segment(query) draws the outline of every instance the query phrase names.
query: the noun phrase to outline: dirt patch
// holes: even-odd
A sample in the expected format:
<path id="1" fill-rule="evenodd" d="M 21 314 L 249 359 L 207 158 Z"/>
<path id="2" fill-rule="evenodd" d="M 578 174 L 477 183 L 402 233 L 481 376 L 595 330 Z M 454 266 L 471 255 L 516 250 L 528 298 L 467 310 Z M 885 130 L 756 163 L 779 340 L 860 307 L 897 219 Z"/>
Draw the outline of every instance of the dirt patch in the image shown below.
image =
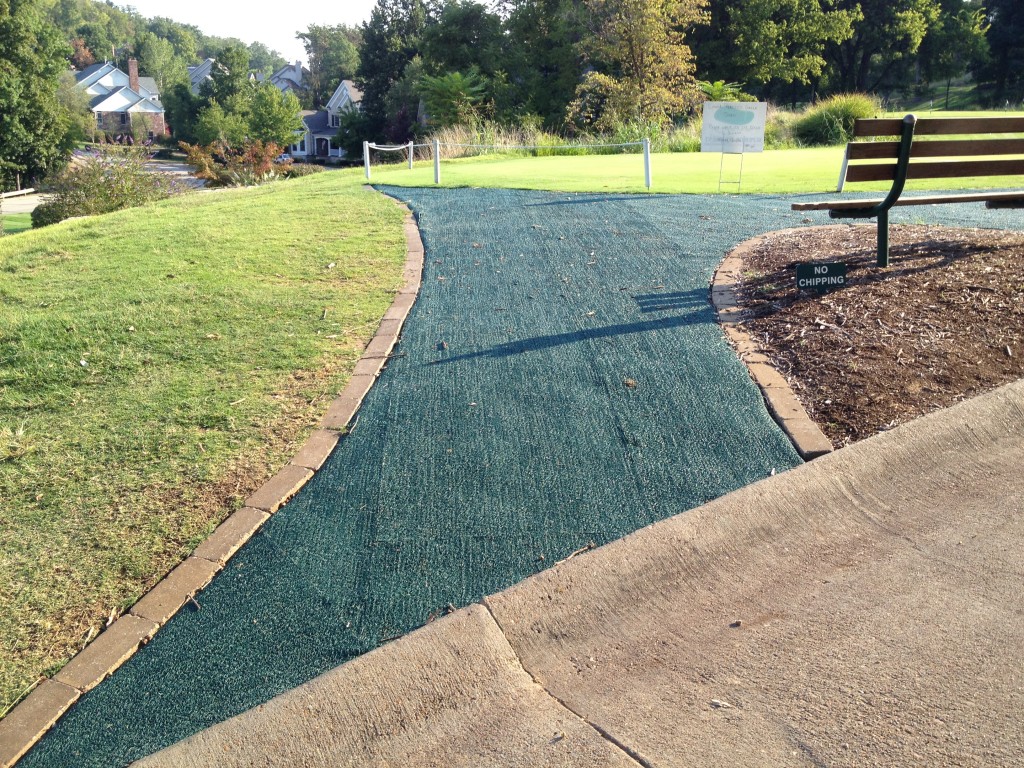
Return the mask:
<path id="1" fill-rule="evenodd" d="M 809 413 L 837 448 L 1024 376 L 1024 233 L 931 226 L 892 226 L 890 268 L 876 268 L 876 238 L 874 225 L 841 225 L 770 235 L 746 254 L 737 299 L 746 313 L 743 327 L 787 380 Z M 849 274 L 846 287 L 824 295 L 796 289 L 796 263 L 845 261 Z"/>

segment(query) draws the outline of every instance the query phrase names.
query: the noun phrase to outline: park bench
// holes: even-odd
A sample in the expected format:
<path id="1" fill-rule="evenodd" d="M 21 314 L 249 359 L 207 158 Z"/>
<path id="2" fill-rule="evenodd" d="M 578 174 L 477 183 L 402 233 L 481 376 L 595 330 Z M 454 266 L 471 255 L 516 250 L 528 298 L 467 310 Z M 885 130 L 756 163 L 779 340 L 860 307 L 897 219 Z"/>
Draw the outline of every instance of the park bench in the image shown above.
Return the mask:
<path id="1" fill-rule="evenodd" d="M 906 197 L 901 196 L 907 179 L 966 178 L 975 177 L 1024 175 L 1024 138 L 993 137 L 994 134 L 1024 134 L 1024 117 L 917 118 L 911 114 L 903 118 L 861 119 L 855 121 L 854 137 L 868 141 L 853 141 L 848 144 L 839 186 L 841 192 L 845 182 L 892 181 L 892 187 L 883 199 L 839 200 L 793 203 L 792 210 L 828 210 L 831 218 L 877 218 L 878 238 L 878 266 L 888 266 L 889 254 L 888 211 L 895 206 L 922 205 L 971 202 L 984 202 L 990 208 L 1024 208 L 1024 190 L 1005 192 L 989 191 Z M 917 139 L 922 136 L 957 136 L 953 139 Z"/>

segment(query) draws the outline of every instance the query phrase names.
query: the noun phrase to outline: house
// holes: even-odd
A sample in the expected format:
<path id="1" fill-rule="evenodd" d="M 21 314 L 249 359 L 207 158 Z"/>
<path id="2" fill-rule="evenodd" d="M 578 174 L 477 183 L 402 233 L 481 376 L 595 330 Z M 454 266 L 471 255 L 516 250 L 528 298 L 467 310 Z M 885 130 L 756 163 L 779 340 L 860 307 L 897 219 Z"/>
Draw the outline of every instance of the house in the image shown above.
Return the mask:
<path id="1" fill-rule="evenodd" d="M 289 64 L 279 69 L 270 76 L 269 81 L 283 92 L 291 92 L 301 99 L 306 89 L 306 84 L 310 74 L 309 70 L 303 67 L 301 61 L 297 61 L 293 64 Z"/>
<path id="2" fill-rule="evenodd" d="M 362 93 L 351 80 L 343 80 L 328 101 L 325 109 L 318 111 L 305 111 L 301 113 L 305 130 L 297 132 L 297 142 L 291 145 L 289 153 L 293 158 L 306 160 L 319 159 L 340 158 L 344 156 L 344 151 L 331 146 L 331 140 L 336 136 L 341 123 L 340 118 L 344 112 L 361 108 Z"/>
<path id="3" fill-rule="evenodd" d="M 167 134 L 164 109 L 159 100 L 158 86 L 152 77 L 140 77 L 136 59 L 129 59 L 127 74 L 110 62 L 97 63 L 76 74 L 76 85 L 90 95 L 90 108 L 95 115 L 97 130 L 109 135 L 145 133 L 150 139 Z"/>
<path id="4" fill-rule="evenodd" d="M 190 89 L 193 95 L 199 95 L 200 89 L 204 82 L 211 79 L 212 69 L 216 59 L 211 58 L 207 58 L 201 63 L 187 68 L 190 81 Z"/>

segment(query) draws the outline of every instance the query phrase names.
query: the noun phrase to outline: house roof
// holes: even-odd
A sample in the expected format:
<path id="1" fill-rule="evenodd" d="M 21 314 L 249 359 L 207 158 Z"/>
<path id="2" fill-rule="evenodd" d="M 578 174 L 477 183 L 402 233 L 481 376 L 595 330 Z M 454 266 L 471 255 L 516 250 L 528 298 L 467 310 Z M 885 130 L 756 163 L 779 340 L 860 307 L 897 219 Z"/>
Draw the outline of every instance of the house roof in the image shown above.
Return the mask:
<path id="1" fill-rule="evenodd" d="M 310 75 L 310 71 L 302 66 L 301 61 L 297 61 L 293 64 L 288 64 L 274 72 L 270 77 L 270 81 L 279 87 L 289 86 L 295 88 L 299 88 L 303 87 L 303 81 Z"/>
<path id="2" fill-rule="evenodd" d="M 211 58 L 207 58 L 200 64 L 188 67 L 188 72 L 193 92 L 198 93 L 199 86 L 207 79 L 209 79 L 213 64 L 215 63 L 215 59 Z"/>
<path id="3" fill-rule="evenodd" d="M 140 87 L 155 95 L 159 93 L 159 90 L 155 78 L 146 76 L 141 76 L 138 78 Z"/>
<path id="4" fill-rule="evenodd" d="M 90 102 L 90 109 L 94 112 L 164 112 L 163 108 L 159 101 L 147 97 L 126 86 L 122 86 L 114 89 L 108 93 L 95 96 Z"/>
<path id="5" fill-rule="evenodd" d="M 329 122 L 329 114 L 326 110 L 323 110 L 308 114 L 303 114 L 303 122 L 310 133 L 336 133 L 337 129 L 331 128 Z"/>
<path id="6" fill-rule="evenodd" d="M 350 95 L 351 101 L 356 104 L 360 103 L 363 97 L 363 93 L 361 89 L 357 88 L 353 81 L 349 80 L 343 80 L 341 84 L 345 85 Z"/>

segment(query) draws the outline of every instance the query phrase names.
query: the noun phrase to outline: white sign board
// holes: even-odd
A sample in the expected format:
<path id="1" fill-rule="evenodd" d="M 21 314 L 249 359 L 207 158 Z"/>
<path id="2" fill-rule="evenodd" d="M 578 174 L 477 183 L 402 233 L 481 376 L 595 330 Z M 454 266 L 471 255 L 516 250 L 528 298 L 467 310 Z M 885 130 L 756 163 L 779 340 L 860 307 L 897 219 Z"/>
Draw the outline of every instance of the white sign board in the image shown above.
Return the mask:
<path id="1" fill-rule="evenodd" d="M 705 102 L 703 106 L 703 120 L 701 140 L 701 152 L 726 152 L 730 153 L 759 152 L 764 151 L 764 140 L 767 104 L 763 102 Z"/>

